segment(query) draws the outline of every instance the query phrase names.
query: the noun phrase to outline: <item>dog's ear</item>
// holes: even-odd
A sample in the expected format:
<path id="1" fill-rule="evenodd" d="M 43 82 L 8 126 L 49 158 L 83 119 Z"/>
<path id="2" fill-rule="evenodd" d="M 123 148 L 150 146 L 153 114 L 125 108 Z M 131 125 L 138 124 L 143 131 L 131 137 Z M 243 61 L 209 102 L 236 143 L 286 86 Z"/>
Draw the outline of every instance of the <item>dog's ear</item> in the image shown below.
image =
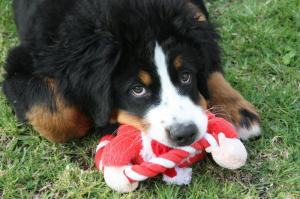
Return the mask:
<path id="1" fill-rule="evenodd" d="M 82 64 L 82 71 L 79 71 L 80 76 L 82 83 L 79 83 L 80 95 L 78 98 L 81 104 L 80 105 L 84 110 L 86 112 L 90 115 L 97 126 L 105 126 L 110 118 L 112 113 L 113 101 L 112 97 L 111 84 L 112 76 L 115 69 L 120 56 L 120 52 L 112 45 L 108 44 L 93 53 L 95 55 L 91 55 L 91 51 L 89 57 L 85 58 L 87 62 Z"/>
<path id="2" fill-rule="evenodd" d="M 218 71 L 222 72 L 221 61 L 221 49 L 218 44 L 219 40 L 219 36 L 217 31 L 213 24 L 207 23 L 203 24 L 196 24 L 193 29 L 189 33 L 191 39 L 196 49 L 199 49 L 198 54 L 198 63 L 199 63 L 197 76 L 197 80 L 198 90 L 203 94 L 205 98 L 208 98 L 207 81 L 211 72 Z"/>
<path id="3" fill-rule="evenodd" d="M 221 50 L 218 44 L 220 38 L 217 30 L 215 25 L 208 20 L 208 14 L 205 6 L 203 0 L 188 0 L 188 2 L 182 11 L 186 17 L 180 17 L 176 20 L 176 24 L 177 30 L 176 32 L 180 34 L 179 36 L 187 39 L 187 42 L 197 50 L 198 63 L 200 63 L 198 67 L 198 72 L 197 77 L 198 81 L 197 83 L 199 91 L 203 94 L 208 93 L 207 88 L 207 79 L 210 73 L 214 71 L 222 71 L 221 64 L 221 57 L 220 59 Z M 200 17 L 194 17 L 198 15 Z M 192 7 L 192 12 L 190 11 Z M 207 95 L 203 97 L 208 97 Z"/>
<path id="4" fill-rule="evenodd" d="M 68 34 L 64 40 L 65 42 L 58 43 L 57 46 L 53 46 L 47 51 L 43 52 L 43 59 L 41 59 L 39 73 L 49 76 L 54 76 L 57 80 L 59 85 L 58 87 L 59 91 L 62 95 L 69 103 L 74 105 L 94 120 L 96 126 L 105 126 L 110 118 L 112 110 L 111 81 L 113 72 L 116 67 L 120 57 L 121 51 L 116 41 L 115 43 L 113 36 L 105 32 L 93 32 L 93 35 L 87 37 L 82 35 L 76 36 L 77 32 L 73 31 Z M 70 42 L 70 37 L 74 41 Z"/>

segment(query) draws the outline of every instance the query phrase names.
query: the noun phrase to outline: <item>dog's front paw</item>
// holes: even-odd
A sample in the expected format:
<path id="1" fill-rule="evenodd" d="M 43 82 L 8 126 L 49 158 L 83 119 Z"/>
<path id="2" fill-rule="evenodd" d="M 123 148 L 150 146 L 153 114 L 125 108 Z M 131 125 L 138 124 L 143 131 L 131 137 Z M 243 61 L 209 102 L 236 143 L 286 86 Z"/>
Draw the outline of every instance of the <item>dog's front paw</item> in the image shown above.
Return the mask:
<path id="1" fill-rule="evenodd" d="M 213 113 L 215 113 L 218 117 L 222 117 L 232 122 L 235 126 L 238 132 L 241 139 L 246 140 L 250 138 L 260 136 L 260 119 L 258 114 L 254 106 L 246 100 L 243 97 L 239 92 L 232 88 L 230 84 L 226 81 L 221 73 L 216 72 L 211 74 L 207 82 L 208 88 L 210 93 L 209 102 L 209 107 Z"/>
<path id="2" fill-rule="evenodd" d="M 240 98 L 227 105 L 229 113 L 230 113 L 231 120 L 235 126 L 238 132 L 240 139 L 245 140 L 247 140 L 254 137 L 258 137 L 260 134 L 260 119 L 258 114 L 256 110 L 253 105 L 244 99 Z"/>
<path id="3" fill-rule="evenodd" d="M 257 137 L 259 136 L 261 131 L 260 128 L 260 119 L 257 113 L 253 107 L 252 108 L 248 108 L 247 106 L 245 107 L 241 107 L 239 110 L 239 119 L 237 124 L 236 125 L 239 135 L 239 136 L 242 140 L 246 140 L 253 137 Z"/>
<path id="4" fill-rule="evenodd" d="M 238 95 L 236 96 L 222 101 L 222 103 L 217 103 L 219 104 L 211 107 L 212 112 L 216 114 L 217 116 L 222 117 L 228 120 L 234 124 L 238 132 L 239 136 L 242 140 L 247 140 L 254 137 L 258 137 L 260 134 L 260 118 L 256 110 L 252 104 L 245 100 L 242 96 Z"/>

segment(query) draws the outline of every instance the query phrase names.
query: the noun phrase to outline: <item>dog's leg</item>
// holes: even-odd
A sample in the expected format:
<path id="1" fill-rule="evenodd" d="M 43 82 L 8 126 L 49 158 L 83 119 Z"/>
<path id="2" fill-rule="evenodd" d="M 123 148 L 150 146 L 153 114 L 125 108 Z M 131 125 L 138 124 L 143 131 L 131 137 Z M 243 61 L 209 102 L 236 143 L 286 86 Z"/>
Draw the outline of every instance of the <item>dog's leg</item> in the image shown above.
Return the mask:
<path id="1" fill-rule="evenodd" d="M 49 105 L 43 104 L 36 104 L 31 107 L 26 113 L 26 117 L 29 123 L 43 136 L 47 139 L 54 142 L 65 142 L 69 140 L 83 137 L 88 131 L 91 125 L 91 121 L 81 112 L 74 106 L 67 103 L 57 91 L 55 87 L 55 83 L 51 80 L 47 80 L 47 87 L 51 95 L 52 107 L 49 107 Z"/>
<path id="2" fill-rule="evenodd" d="M 53 142 L 64 142 L 74 138 L 79 138 L 85 135 L 88 131 L 91 125 L 90 120 L 80 111 L 74 106 L 69 104 L 59 93 L 54 79 L 45 78 L 32 74 L 32 62 L 31 57 L 24 48 L 18 47 L 11 51 L 7 61 L 6 70 L 7 74 L 4 82 L 3 83 L 3 89 L 4 93 L 14 108 L 16 114 L 19 121 L 29 123 L 45 138 Z"/>
<path id="3" fill-rule="evenodd" d="M 26 122 L 32 125 L 34 129 L 38 131 L 41 135 L 50 141 L 58 143 L 65 142 L 72 139 L 83 137 L 88 131 L 90 127 L 90 120 L 76 108 L 66 103 L 62 97 L 57 94 L 50 83 L 44 83 L 41 81 L 34 78 L 30 79 L 22 77 L 15 77 L 18 79 L 11 79 L 6 81 L 5 84 L 6 95 L 11 102 L 18 117 L 22 122 Z M 14 87 L 21 86 L 23 85 L 27 85 L 23 91 Z M 16 82 L 22 83 L 22 85 L 17 85 Z M 20 91 L 20 93 L 16 93 L 16 91 Z"/>
<path id="4" fill-rule="evenodd" d="M 209 77 L 207 83 L 209 94 L 209 107 L 219 116 L 231 120 L 237 128 L 240 138 L 244 140 L 260 135 L 260 119 L 258 114 L 256 110 L 253 105 L 243 98 L 239 92 L 232 88 L 230 84 L 224 79 L 223 75 L 219 72 L 213 72 Z"/>

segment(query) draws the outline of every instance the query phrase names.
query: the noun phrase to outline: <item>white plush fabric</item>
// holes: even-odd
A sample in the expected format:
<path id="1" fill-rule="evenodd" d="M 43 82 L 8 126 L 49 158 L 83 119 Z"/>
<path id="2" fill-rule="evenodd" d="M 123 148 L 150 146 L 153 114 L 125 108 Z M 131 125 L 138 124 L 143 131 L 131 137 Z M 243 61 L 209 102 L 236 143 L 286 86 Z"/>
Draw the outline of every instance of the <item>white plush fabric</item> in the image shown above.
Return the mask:
<path id="1" fill-rule="evenodd" d="M 184 185 L 186 185 L 190 184 L 192 177 L 192 168 L 183 168 L 175 167 L 177 174 L 176 176 L 172 178 L 168 176 L 164 175 L 163 176 L 163 181 L 164 181 L 169 184 Z"/>

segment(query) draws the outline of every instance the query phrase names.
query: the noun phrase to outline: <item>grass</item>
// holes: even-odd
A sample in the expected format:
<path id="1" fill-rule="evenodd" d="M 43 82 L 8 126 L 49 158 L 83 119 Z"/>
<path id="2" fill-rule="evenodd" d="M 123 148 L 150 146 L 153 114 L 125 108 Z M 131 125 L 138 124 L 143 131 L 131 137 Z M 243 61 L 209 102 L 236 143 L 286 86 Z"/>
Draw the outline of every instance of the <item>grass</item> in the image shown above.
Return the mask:
<path id="1" fill-rule="evenodd" d="M 219 25 L 219 29 L 222 36 L 222 46 L 224 50 L 224 64 L 227 78 L 247 99 L 256 105 L 263 119 L 263 134 L 260 140 L 245 142 L 249 152 L 249 159 L 246 166 L 237 171 L 228 171 L 217 166 L 208 158 L 195 167 L 192 185 L 186 187 L 168 186 L 159 179 L 155 179 L 142 183 L 138 191 L 128 194 L 118 194 L 107 188 L 101 175 L 94 168 L 92 159 L 98 136 L 93 134 L 83 139 L 65 144 L 53 144 L 40 137 L 36 132 L 29 127 L 18 124 L 4 96 L 0 93 L 0 198 L 170 198 L 300 198 L 300 101 L 300 39 L 300 4 L 298 0 L 215 0 L 207 3 L 213 19 Z M 2 68 L 8 49 L 18 43 L 16 32 L 12 17 L 10 0 L 0 0 L 0 70 L 3 75 Z"/>

